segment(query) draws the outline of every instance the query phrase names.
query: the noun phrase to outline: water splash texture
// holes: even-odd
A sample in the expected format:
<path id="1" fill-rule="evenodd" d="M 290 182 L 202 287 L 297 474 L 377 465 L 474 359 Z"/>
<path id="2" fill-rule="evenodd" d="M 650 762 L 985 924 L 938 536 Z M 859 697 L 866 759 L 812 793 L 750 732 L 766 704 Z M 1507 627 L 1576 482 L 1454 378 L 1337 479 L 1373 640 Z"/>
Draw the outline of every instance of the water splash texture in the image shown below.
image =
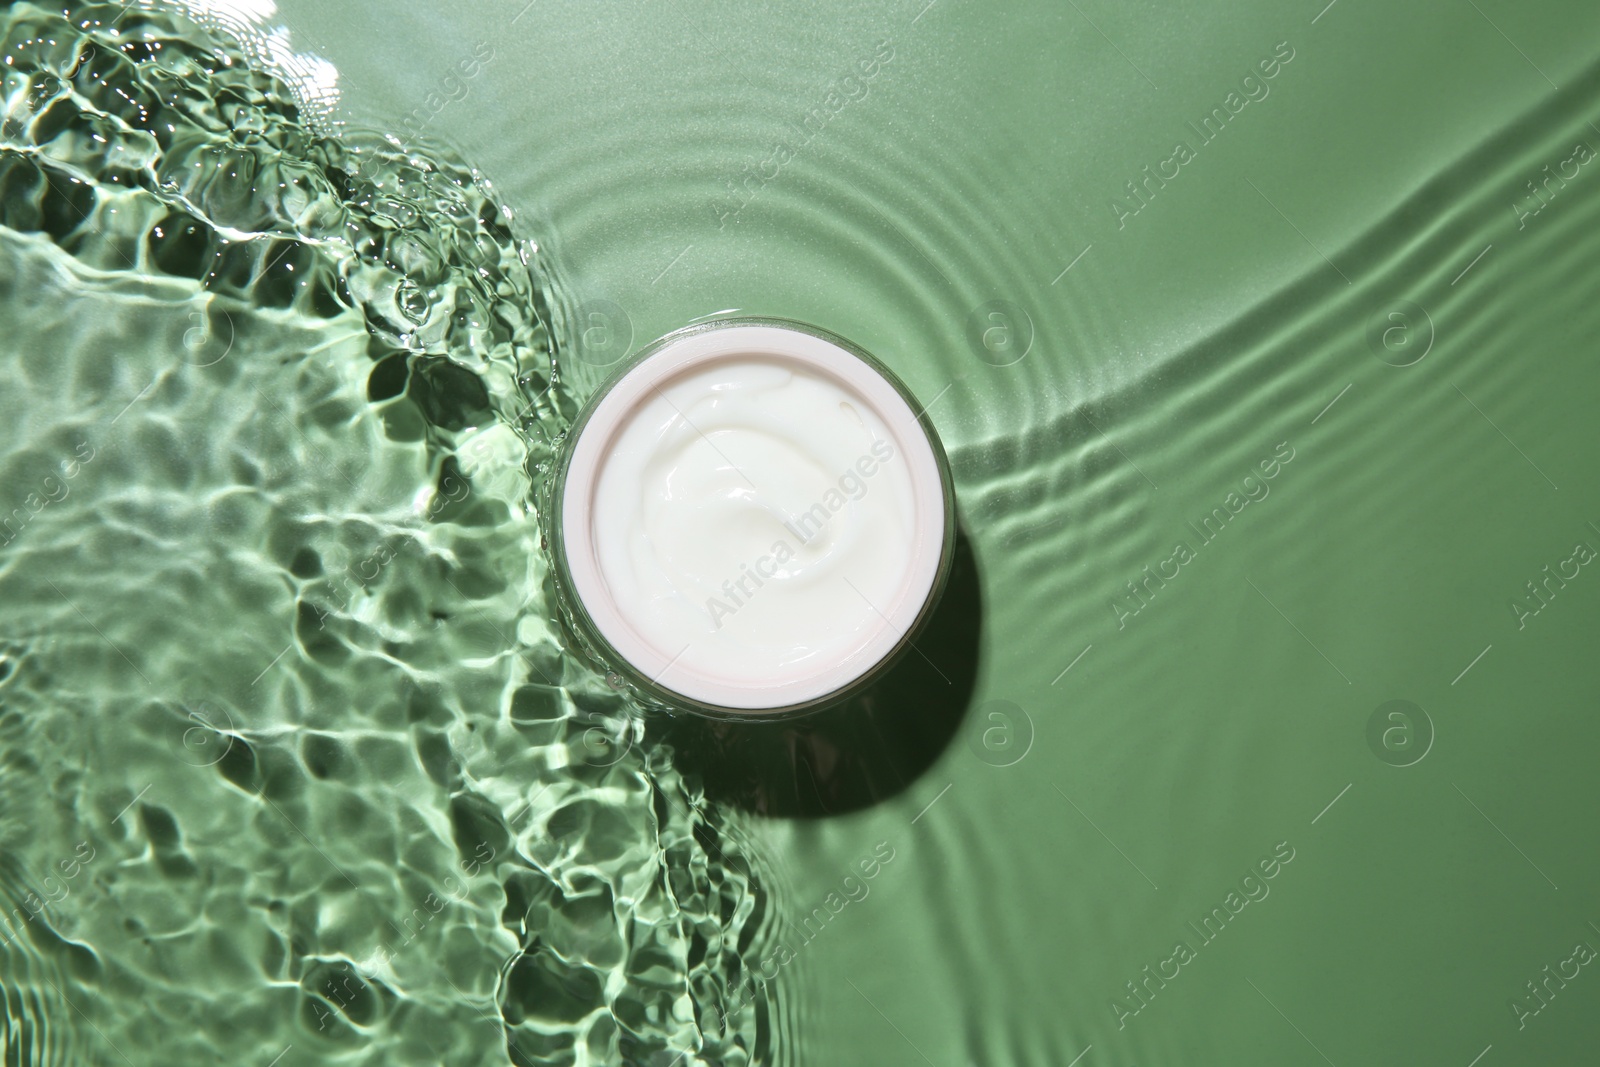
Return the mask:
<path id="1" fill-rule="evenodd" d="M 317 105 L 259 62 L 262 51 L 203 27 L 180 9 L 85 3 L 53 8 L 18 3 L 0 15 L 5 107 L 0 149 L 0 622 L 0 1041 L 8 1064 L 263 1062 L 590 1064 L 770 1063 L 776 1007 L 765 995 L 734 1000 L 770 911 L 760 872 L 730 826 L 642 735 L 624 700 L 564 652 L 550 605 L 533 493 L 576 406 L 557 373 L 554 281 L 486 182 L 466 166 L 374 133 L 329 132 Z"/>

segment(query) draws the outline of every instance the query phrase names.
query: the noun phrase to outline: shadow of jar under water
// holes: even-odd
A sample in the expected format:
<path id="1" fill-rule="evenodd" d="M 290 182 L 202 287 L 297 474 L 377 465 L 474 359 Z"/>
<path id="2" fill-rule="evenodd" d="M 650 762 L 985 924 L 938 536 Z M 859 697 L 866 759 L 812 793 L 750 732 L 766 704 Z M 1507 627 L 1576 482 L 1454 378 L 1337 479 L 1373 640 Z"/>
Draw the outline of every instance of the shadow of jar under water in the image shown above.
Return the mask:
<path id="1" fill-rule="evenodd" d="M 797 718 L 769 722 L 718 720 L 692 715 L 651 717 L 645 729 L 648 742 L 670 747 L 676 767 L 691 786 L 697 782 L 710 800 L 764 816 L 783 818 L 823 818 L 854 813 L 891 799 L 905 791 L 938 760 L 962 728 L 976 687 L 984 610 L 977 563 L 970 541 L 958 522 L 950 575 L 942 598 L 918 638 L 876 683 L 843 703 Z"/>

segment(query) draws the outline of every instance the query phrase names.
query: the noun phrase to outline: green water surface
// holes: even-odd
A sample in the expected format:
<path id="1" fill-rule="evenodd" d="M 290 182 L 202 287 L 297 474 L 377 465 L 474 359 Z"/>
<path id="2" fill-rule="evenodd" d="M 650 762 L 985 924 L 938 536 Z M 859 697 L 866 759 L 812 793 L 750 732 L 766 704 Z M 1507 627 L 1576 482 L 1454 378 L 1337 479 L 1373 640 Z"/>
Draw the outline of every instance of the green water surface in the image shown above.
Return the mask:
<path id="1" fill-rule="evenodd" d="M 1583 4 L 1235 2 L 1218 11 L 1150 4 L 830 3 L 799 9 L 547 0 L 397 8 L 287 0 L 259 26 L 101 5 L 7 8 L 0 268 L 0 511 L 15 517 L 0 558 L 0 889 L 11 917 L 0 961 L 6 1063 L 1039 1065 L 1272 1064 L 1581 1065 L 1600 1061 L 1600 863 L 1593 848 L 1600 613 L 1595 280 L 1600 236 L 1600 14 Z M 698 317 L 732 310 L 800 319 L 847 336 L 891 365 L 926 404 L 950 454 L 969 562 L 944 689 L 914 658 L 853 733 L 835 723 L 779 756 L 760 739 L 639 719 L 567 646 L 548 597 L 535 489 L 574 408 L 627 352 Z M 118 51 L 143 26 L 168 43 Z"/>

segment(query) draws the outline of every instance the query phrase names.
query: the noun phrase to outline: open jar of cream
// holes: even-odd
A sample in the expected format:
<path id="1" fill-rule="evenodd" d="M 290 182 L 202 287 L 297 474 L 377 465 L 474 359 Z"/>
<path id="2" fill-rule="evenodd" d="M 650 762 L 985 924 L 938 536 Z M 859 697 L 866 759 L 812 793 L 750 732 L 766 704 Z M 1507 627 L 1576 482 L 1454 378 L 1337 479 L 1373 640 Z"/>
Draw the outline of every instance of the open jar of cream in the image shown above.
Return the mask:
<path id="1" fill-rule="evenodd" d="M 947 460 L 927 416 L 892 373 L 849 341 L 782 319 L 725 319 L 680 329 L 647 347 L 590 400 L 567 439 L 552 498 L 549 527 L 558 584 L 570 622 L 592 658 L 649 703 L 717 715 L 765 718 L 820 708 L 860 690 L 911 644 L 939 597 L 950 567 L 954 535 L 953 497 Z"/>

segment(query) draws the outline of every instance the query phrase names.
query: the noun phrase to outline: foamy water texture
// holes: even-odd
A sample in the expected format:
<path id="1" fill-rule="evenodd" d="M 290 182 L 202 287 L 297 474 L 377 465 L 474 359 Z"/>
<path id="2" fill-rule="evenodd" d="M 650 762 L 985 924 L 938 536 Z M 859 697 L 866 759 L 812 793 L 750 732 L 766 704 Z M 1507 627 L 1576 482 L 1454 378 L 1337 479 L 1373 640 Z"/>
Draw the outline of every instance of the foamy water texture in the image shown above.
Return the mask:
<path id="1" fill-rule="evenodd" d="M 376 135 L 327 133 L 258 55 L 170 10 L 87 3 L 55 10 L 21 3 L 3 17 L 4 112 L 0 167 L 0 729 L 0 1029 L 7 1064 L 739 1064 L 769 1061 L 775 1005 L 731 991 L 763 949 L 764 891 L 735 837 L 657 748 L 644 747 L 622 698 L 561 652 L 547 599 L 533 496 L 574 406 L 555 372 L 547 268 L 491 190 L 471 169 Z"/>

